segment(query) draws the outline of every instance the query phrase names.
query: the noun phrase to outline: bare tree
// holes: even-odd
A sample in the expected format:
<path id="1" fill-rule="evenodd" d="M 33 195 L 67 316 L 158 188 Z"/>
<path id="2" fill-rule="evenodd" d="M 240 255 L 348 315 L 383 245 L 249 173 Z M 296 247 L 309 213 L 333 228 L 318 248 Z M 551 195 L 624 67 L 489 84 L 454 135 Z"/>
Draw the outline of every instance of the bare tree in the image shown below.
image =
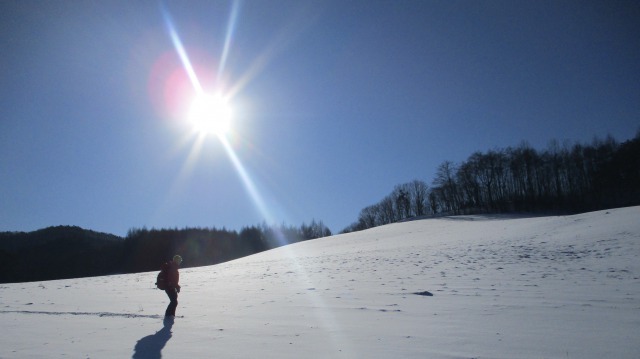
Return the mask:
<path id="1" fill-rule="evenodd" d="M 422 216 L 427 214 L 428 200 L 428 185 L 423 181 L 415 179 L 408 184 L 409 195 L 411 202 L 411 210 L 414 216 Z"/>
<path id="2" fill-rule="evenodd" d="M 361 210 L 358 220 L 358 224 L 361 230 L 375 227 L 375 226 L 379 225 L 378 220 L 380 213 L 380 208 L 378 204 L 365 207 L 365 208 Z"/>
<path id="3" fill-rule="evenodd" d="M 382 225 L 396 222 L 397 218 L 396 217 L 396 212 L 394 206 L 394 200 L 391 195 L 387 195 L 379 204 L 380 208 L 378 222 Z"/>
<path id="4" fill-rule="evenodd" d="M 457 213 L 460 208 L 460 196 L 458 192 L 458 186 L 455 180 L 455 171 L 456 173 L 455 165 L 449 161 L 445 161 L 438 167 L 434 181 L 434 185 L 437 189 L 436 196 L 440 202 L 441 208 L 446 212 L 450 212 Z"/>
<path id="5" fill-rule="evenodd" d="M 396 215 L 395 216 L 396 220 L 399 220 L 411 217 L 411 202 L 409 190 L 409 184 L 402 184 L 395 187 L 391 195 L 394 200 L 395 210 Z"/>

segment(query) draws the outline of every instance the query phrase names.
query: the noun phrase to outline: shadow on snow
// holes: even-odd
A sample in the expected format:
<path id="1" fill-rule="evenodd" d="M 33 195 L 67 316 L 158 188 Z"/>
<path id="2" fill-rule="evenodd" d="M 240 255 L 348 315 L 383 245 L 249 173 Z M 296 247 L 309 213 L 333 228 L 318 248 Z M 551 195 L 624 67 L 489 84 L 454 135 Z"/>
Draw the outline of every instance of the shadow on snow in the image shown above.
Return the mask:
<path id="1" fill-rule="evenodd" d="M 132 359 L 158 359 L 162 357 L 161 352 L 172 336 L 171 328 L 172 328 L 174 322 L 173 318 L 165 318 L 163 324 L 163 328 L 154 334 L 143 337 L 135 345 Z"/>

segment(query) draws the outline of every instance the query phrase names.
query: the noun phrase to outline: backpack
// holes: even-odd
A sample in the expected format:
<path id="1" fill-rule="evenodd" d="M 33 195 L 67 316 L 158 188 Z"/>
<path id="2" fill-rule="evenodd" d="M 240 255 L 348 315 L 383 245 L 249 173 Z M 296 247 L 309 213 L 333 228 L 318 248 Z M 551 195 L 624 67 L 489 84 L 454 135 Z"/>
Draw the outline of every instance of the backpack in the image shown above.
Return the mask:
<path id="1" fill-rule="evenodd" d="M 160 272 L 158 273 L 157 278 L 156 285 L 158 289 L 162 290 L 166 290 L 167 288 L 167 279 L 166 266 L 163 266 Z"/>

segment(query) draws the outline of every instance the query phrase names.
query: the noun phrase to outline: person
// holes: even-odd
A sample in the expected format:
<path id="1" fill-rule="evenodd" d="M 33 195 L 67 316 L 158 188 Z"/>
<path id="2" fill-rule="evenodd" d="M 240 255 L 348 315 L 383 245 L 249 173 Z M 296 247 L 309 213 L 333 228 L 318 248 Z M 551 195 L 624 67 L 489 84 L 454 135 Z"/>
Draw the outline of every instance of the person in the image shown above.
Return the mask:
<path id="1" fill-rule="evenodd" d="M 178 269 L 182 261 L 182 257 L 179 255 L 175 255 L 172 261 L 168 262 L 163 265 L 163 270 L 167 271 L 166 272 L 167 278 L 167 286 L 165 291 L 169 298 L 170 302 L 165 312 L 165 318 L 170 318 L 175 317 L 175 313 L 178 303 L 178 293 L 180 292 L 179 277 L 179 273 Z"/>

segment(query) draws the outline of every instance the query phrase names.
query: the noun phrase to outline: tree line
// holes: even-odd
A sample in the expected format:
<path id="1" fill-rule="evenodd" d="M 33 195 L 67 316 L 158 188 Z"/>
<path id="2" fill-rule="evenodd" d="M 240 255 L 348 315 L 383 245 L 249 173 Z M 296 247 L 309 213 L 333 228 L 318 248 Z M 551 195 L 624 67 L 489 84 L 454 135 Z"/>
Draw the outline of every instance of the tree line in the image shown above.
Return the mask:
<path id="1" fill-rule="evenodd" d="M 519 146 L 474 153 L 459 165 L 447 160 L 438 166 L 431 187 L 420 179 L 396 186 L 391 193 L 375 204 L 361 210 L 357 220 L 342 231 L 343 233 L 362 230 L 415 217 L 455 214 L 528 212 L 533 213 L 574 213 L 640 204 L 640 130 L 633 139 L 620 143 L 610 136 L 603 140 L 595 138 L 589 145 L 562 143 L 552 139 L 546 149 L 539 152 L 523 141 Z"/>
<path id="2" fill-rule="evenodd" d="M 255 226 L 244 227 L 239 232 L 213 228 L 157 229 L 130 229 L 124 241 L 123 246 L 124 254 L 122 258 L 122 271 L 129 273 L 147 271 L 158 269 L 158 265 L 171 258 L 176 254 L 180 254 L 184 260 L 182 266 L 187 267 L 193 267 L 217 264 L 293 243 L 324 237 L 332 235 L 331 231 L 320 221 L 313 220 L 309 225 L 303 223 L 300 227 L 284 225 L 269 225 L 265 223 Z"/>
<path id="3" fill-rule="evenodd" d="M 183 267 L 192 267 L 217 264 L 288 244 L 331 235 L 331 231 L 320 221 L 313 220 L 310 224 L 304 224 L 299 227 L 284 225 L 268 225 L 264 223 L 256 226 L 244 227 L 240 231 L 211 228 L 157 229 L 131 229 L 125 238 L 110 234 L 91 231 L 75 226 L 63 226 L 51 227 L 31 232 L 0 232 L 0 283 L 37 281 L 132 273 L 158 270 L 162 263 L 171 259 L 174 254 L 181 254 L 184 259 Z"/>
<path id="4" fill-rule="evenodd" d="M 395 186 L 391 193 L 375 204 L 361 210 L 356 222 L 344 229 L 343 233 L 366 229 L 415 217 L 479 213 L 521 212 L 572 213 L 640 204 L 640 130 L 633 139 L 620 144 L 610 136 L 603 140 L 595 139 L 589 145 L 552 142 L 541 152 L 523 142 L 519 146 L 474 153 L 459 165 L 447 160 L 438 166 L 435 177 L 430 186 L 420 179 Z M 211 228 L 157 229 L 131 229 L 125 238 L 69 226 L 52 227 L 32 232 L 0 232 L 0 283 L 60 279 L 157 270 L 162 263 L 178 252 L 185 259 L 184 267 L 212 265 L 288 244 L 331 235 L 331 231 L 320 221 L 313 220 L 309 225 L 295 226 L 262 224 L 243 228 L 239 231 Z"/>

